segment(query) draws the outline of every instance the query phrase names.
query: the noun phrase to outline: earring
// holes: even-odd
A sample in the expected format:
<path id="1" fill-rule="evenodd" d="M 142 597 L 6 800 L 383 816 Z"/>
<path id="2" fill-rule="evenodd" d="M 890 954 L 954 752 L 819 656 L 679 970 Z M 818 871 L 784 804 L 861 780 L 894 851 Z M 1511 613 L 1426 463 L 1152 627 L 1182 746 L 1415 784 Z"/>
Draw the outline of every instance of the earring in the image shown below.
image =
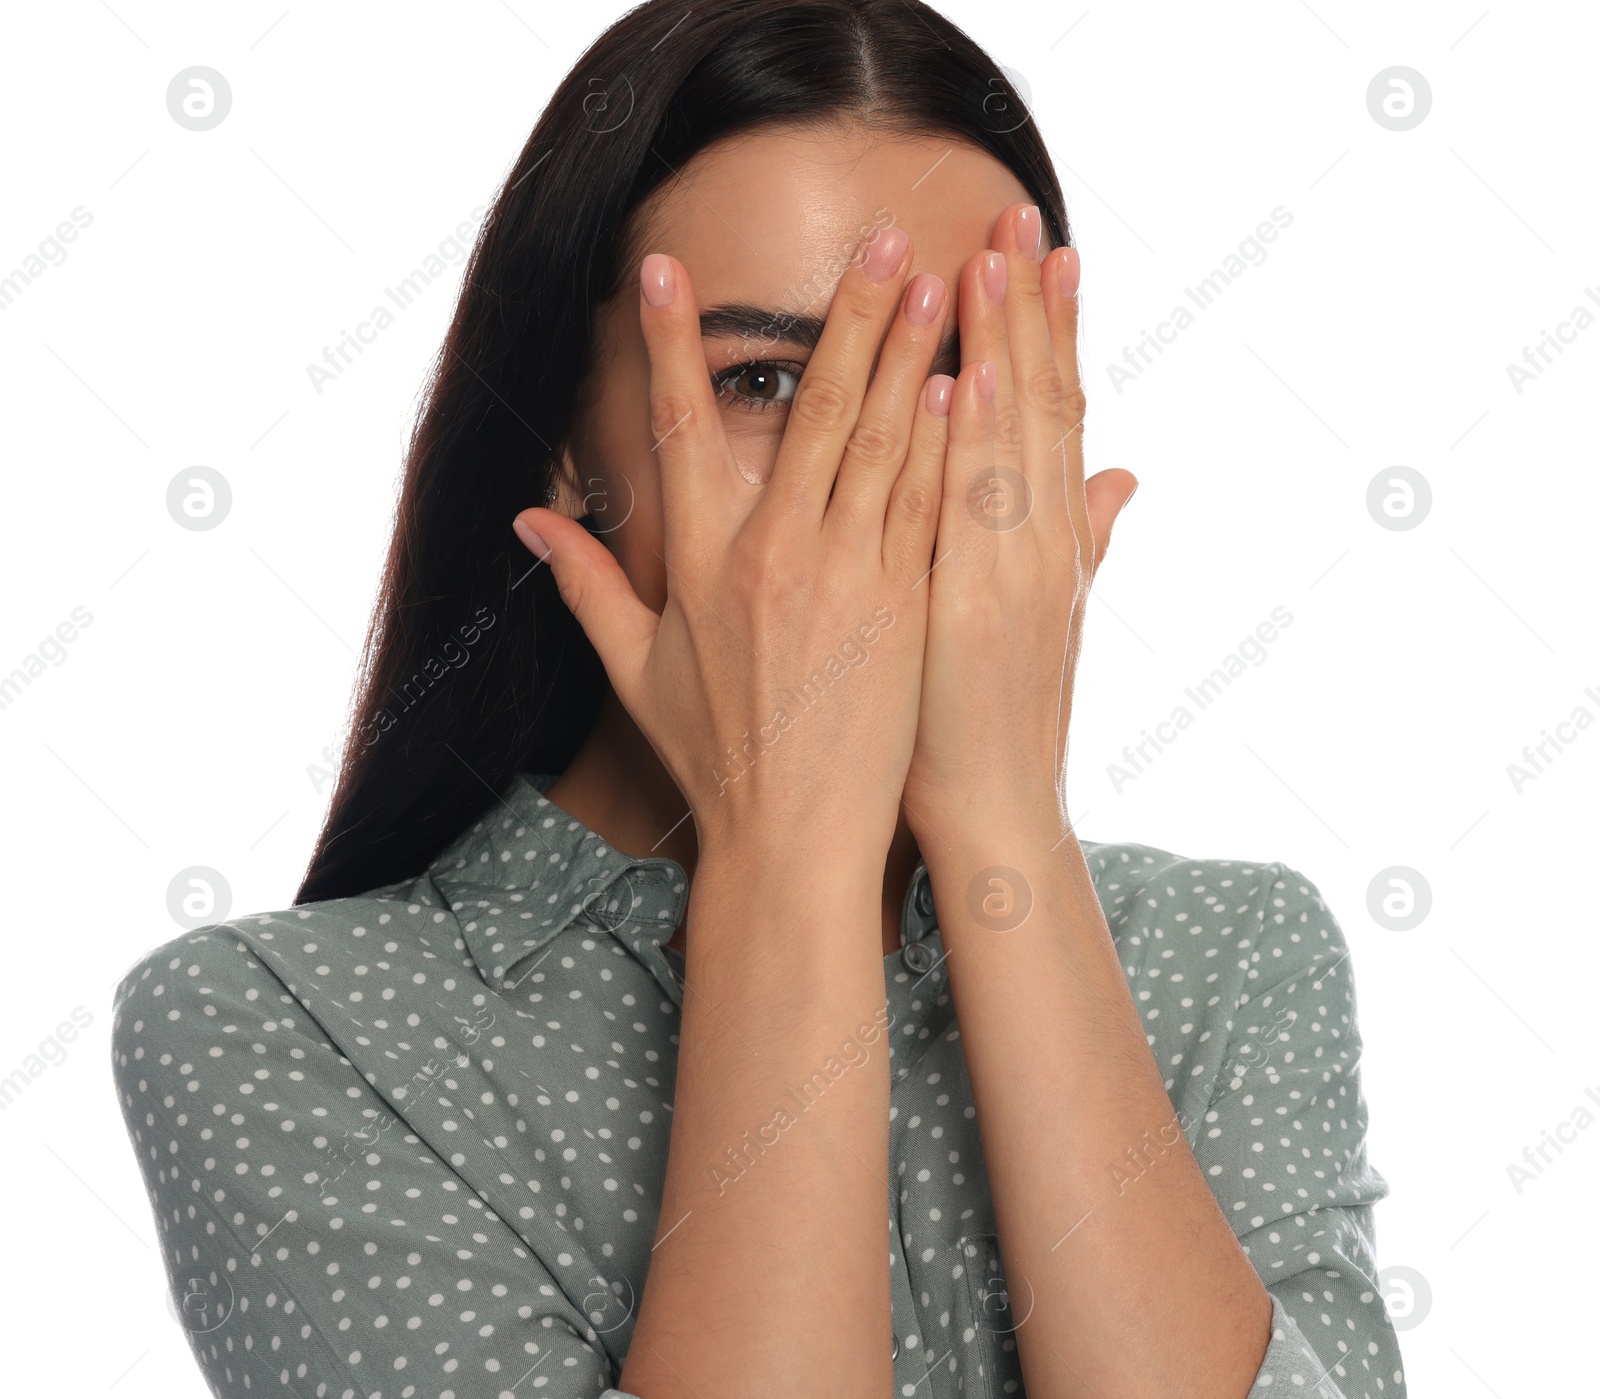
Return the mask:
<path id="1" fill-rule="evenodd" d="M 553 477 L 546 488 L 544 504 L 546 508 L 554 508 L 559 496 L 559 480 Z"/>

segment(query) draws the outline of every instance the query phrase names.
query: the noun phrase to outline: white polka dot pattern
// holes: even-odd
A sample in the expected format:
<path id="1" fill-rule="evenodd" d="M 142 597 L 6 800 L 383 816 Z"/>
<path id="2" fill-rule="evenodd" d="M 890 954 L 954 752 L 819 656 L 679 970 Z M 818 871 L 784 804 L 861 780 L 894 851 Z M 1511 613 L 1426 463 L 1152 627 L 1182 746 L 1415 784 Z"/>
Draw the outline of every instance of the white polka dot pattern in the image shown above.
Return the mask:
<path id="1" fill-rule="evenodd" d="M 117 989 L 113 1066 L 127 1125 L 150 1193 L 173 1296 L 212 1392 L 233 1397 L 263 1391 L 346 1399 L 476 1399 L 507 1394 L 634 1399 L 617 1388 L 654 1240 L 670 1125 L 681 1003 L 681 958 L 663 950 L 688 900 L 684 872 L 671 860 L 626 857 L 540 795 L 551 779 L 520 774 L 497 804 L 417 878 L 351 898 L 232 920 L 180 936 L 141 960 Z M 1187 860 L 1142 845 L 1083 846 L 1155 1058 L 1206 1178 L 1273 1299 L 1273 1339 L 1251 1395 L 1283 1391 L 1335 1399 L 1405 1394 L 1398 1345 L 1376 1285 L 1371 1206 L 1387 1189 L 1366 1159 L 1354 1002 L 1344 938 L 1310 882 L 1283 866 Z M 891 1103 L 890 1263 L 897 1395 L 930 1399 L 1024 1395 L 1016 1345 L 991 1303 L 1004 1284 L 993 1209 L 925 871 L 920 868 L 904 900 L 903 936 L 932 950 L 932 962 L 885 958 Z"/>

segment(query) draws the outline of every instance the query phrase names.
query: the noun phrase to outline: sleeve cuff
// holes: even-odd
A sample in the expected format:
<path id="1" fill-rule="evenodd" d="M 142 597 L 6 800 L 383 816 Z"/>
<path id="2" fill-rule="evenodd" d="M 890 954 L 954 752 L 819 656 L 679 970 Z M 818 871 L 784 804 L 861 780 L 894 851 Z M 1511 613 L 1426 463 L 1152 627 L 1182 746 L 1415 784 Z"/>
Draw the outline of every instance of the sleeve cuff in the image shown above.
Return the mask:
<path id="1" fill-rule="evenodd" d="M 1276 1295 L 1269 1292 L 1272 1306 L 1270 1342 L 1248 1399 L 1264 1399 L 1275 1394 L 1302 1396 L 1306 1399 L 1345 1399 L 1343 1391 L 1335 1381 L 1331 1369 L 1348 1357 L 1344 1352 L 1331 1364 L 1325 1364 L 1307 1342 L 1297 1323 L 1284 1307 Z"/>

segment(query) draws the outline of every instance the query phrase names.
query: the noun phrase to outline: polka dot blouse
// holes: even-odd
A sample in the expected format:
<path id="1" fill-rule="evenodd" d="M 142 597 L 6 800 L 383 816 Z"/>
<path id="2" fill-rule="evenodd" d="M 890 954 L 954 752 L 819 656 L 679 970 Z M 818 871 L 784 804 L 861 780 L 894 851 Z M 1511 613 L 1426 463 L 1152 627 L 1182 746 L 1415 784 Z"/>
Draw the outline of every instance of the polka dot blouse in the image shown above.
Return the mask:
<path id="1" fill-rule="evenodd" d="M 672 1117 L 683 965 L 669 940 L 688 903 L 684 871 L 672 860 L 627 857 L 543 797 L 552 779 L 519 773 L 496 804 L 417 878 L 352 897 L 234 919 L 182 935 L 143 958 L 118 986 L 112 1044 L 118 1096 L 154 1209 L 173 1302 L 213 1393 L 370 1399 L 629 1398 L 617 1390 L 654 1241 Z M 1210 1186 L 1272 1298 L 1272 1339 L 1251 1396 L 1287 1393 L 1330 1399 L 1405 1395 L 1398 1345 L 1376 1282 L 1372 1206 L 1388 1189 L 1367 1159 L 1354 1000 L 1344 937 L 1313 885 L 1283 865 L 1187 859 L 1139 845 L 1082 845 L 1175 1114 Z M 886 1047 L 891 1084 L 889 1209 L 895 1394 L 914 1399 L 1024 1396 L 996 1226 L 927 873 L 920 866 L 904 897 L 901 948 L 885 959 Z"/>

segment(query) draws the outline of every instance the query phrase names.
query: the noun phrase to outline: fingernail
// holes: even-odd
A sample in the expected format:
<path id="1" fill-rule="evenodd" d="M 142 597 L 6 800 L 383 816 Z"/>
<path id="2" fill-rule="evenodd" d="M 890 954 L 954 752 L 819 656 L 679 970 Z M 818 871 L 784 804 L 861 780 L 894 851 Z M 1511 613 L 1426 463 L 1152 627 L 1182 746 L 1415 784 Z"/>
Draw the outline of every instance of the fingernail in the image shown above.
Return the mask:
<path id="1" fill-rule="evenodd" d="M 976 386 L 979 397 L 986 401 L 992 401 L 996 394 L 998 382 L 998 373 L 996 365 L 990 361 L 983 361 L 976 374 Z"/>
<path id="2" fill-rule="evenodd" d="M 945 285 L 942 279 L 931 273 L 919 273 L 908 286 L 905 298 L 905 315 L 908 322 L 919 327 L 930 324 L 936 317 L 942 305 L 945 292 Z"/>
<path id="3" fill-rule="evenodd" d="M 1019 252 L 1031 259 L 1037 260 L 1041 241 L 1042 223 L 1037 205 L 1030 205 L 1018 211 L 1015 218 L 1014 233 Z"/>
<path id="4" fill-rule="evenodd" d="M 1066 248 L 1058 262 L 1058 273 L 1060 289 L 1064 297 L 1071 298 L 1077 295 L 1081 279 L 1081 260 L 1077 248 Z"/>
<path id="5" fill-rule="evenodd" d="M 909 240 L 908 235 L 903 229 L 893 226 L 887 226 L 869 243 L 863 266 L 867 278 L 874 283 L 881 283 L 889 279 L 898 268 L 903 258 Z"/>
<path id="6" fill-rule="evenodd" d="M 643 259 L 640 270 L 641 292 L 648 303 L 654 307 L 662 307 L 672 300 L 675 289 L 675 276 L 670 258 L 660 254 L 650 254 Z"/>
<path id="7" fill-rule="evenodd" d="M 926 408 L 931 415 L 940 417 L 948 415 L 951 404 L 954 379 L 947 375 L 933 375 L 928 381 L 925 396 Z"/>
<path id="8" fill-rule="evenodd" d="M 542 560 L 546 559 L 552 552 L 547 542 L 532 526 L 518 518 L 513 521 L 514 531 L 527 548 Z"/>
<path id="9" fill-rule="evenodd" d="M 1003 303 L 1006 291 L 1008 276 L 1005 258 L 997 252 L 990 252 L 985 257 L 983 271 L 983 279 L 986 291 L 991 301 L 996 304 Z"/>

